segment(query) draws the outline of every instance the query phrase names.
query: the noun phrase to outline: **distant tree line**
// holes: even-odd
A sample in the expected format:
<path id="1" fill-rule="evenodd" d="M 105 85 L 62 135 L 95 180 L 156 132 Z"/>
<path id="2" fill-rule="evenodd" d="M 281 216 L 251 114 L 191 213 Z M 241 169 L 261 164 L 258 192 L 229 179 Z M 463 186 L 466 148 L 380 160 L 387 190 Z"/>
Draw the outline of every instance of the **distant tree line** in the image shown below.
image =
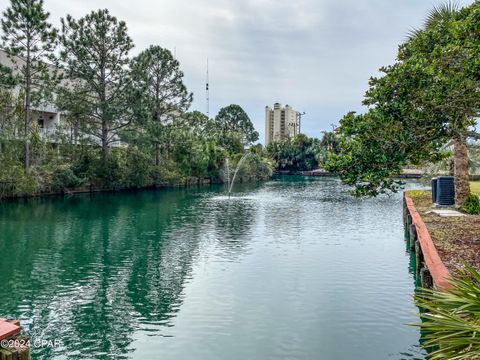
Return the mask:
<path id="1" fill-rule="evenodd" d="M 248 146 L 257 141 L 258 136 L 249 117 L 241 107 L 233 104 L 223 108 L 213 120 L 198 111 L 188 112 L 194 96 L 185 86 L 179 62 L 169 50 L 154 44 L 133 57 L 129 55 L 134 46 L 126 24 L 105 10 L 97 10 L 77 19 L 69 15 L 61 19 L 61 29 L 55 29 L 48 21 L 49 17 L 42 0 L 12 0 L 1 18 L 2 46 L 13 66 L 0 65 L 0 184 L 7 184 L 12 195 L 63 190 L 88 185 L 99 187 L 139 187 L 180 182 L 190 177 L 213 177 L 219 179 L 226 159 L 237 160 Z M 33 112 L 47 105 L 54 105 L 61 114 L 61 126 L 55 134 L 40 136 L 38 125 L 32 118 Z M 258 152 L 247 167 L 252 175 L 267 176 L 272 168 L 262 152 Z"/>
<path id="2" fill-rule="evenodd" d="M 273 141 L 266 148 L 266 153 L 274 162 L 276 171 L 288 171 L 292 172 L 314 170 L 322 166 L 327 161 L 329 153 L 336 154 L 339 150 L 339 143 L 335 132 L 324 132 L 323 137 L 320 139 L 309 137 L 303 134 L 299 134 L 292 138 L 287 137 Z"/>

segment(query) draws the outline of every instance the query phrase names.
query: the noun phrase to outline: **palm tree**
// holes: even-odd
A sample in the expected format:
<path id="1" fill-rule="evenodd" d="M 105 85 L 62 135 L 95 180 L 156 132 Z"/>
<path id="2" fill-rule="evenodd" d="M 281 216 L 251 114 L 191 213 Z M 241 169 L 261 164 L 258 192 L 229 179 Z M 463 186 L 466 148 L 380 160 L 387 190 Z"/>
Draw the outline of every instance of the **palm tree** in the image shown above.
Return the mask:
<path id="1" fill-rule="evenodd" d="M 427 15 L 422 28 L 412 28 L 409 33 L 408 36 L 409 39 L 413 39 L 421 35 L 424 30 L 433 28 L 443 21 L 447 21 L 452 18 L 455 13 L 459 10 L 459 6 L 454 2 L 449 1 L 449 2 L 444 3 L 433 7 Z"/>
<path id="2" fill-rule="evenodd" d="M 423 346 L 427 349 L 434 349 L 430 354 L 429 359 L 434 360 L 440 359 L 459 360 L 465 360 L 480 359 L 480 274 L 473 268 L 465 264 L 465 268 L 452 278 L 451 282 L 452 288 L 447 291 L 440 291 L 428 289 L 418 290 L 415 299 L 417 306 L 424 310 L 420 315 L 422 322 L 414 325 L 421 328 L 424 341 Z"/>

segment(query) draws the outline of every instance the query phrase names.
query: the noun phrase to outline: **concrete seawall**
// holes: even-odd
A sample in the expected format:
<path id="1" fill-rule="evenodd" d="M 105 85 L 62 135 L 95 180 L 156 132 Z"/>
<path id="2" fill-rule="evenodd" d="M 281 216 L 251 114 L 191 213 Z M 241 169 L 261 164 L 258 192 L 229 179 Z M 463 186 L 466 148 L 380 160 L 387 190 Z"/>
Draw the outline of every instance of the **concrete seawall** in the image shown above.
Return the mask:
<path id="1" fill-rule="evenodd" d="M 411 251 L 415 251 L 416 262 L 416 275 L 419 276 L 422 287 L 433 287 L 440 290 L 447 290 L 452 287 L 449 281 L 451 274 L 442 261 L 433 242 L 426 226 L 416 208 L 412 199 L 404 192 L 404 222 L 407 244 Z"/>

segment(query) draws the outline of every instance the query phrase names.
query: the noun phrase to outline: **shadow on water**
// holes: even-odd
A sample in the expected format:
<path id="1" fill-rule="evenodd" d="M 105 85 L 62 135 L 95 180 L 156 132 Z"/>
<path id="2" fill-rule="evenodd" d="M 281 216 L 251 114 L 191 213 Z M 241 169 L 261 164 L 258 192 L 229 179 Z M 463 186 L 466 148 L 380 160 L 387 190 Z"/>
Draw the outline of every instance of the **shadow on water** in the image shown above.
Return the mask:
<path id="1" fill-rule="evenodd" d="M 168 325 L 181 306 L 184 284 L 189 278 L 202 234 L 202 227 L 209 226 L 209 209 L 201 200 L 211 190 L 206 189 L 143 191 L 136 193 L 81 195 L 63 198 L 59 197 L 31 199 L 27 201 L 10 202 L 0 205 L 0 253 L 5 254 L 0 263 L 0 313 L 4 316 L 21 319 L 28 333 L 38 339 L 61 339 L 65 348 L 58 349 L 44 348 L 34 350 L 33 355 L 44 358 L 67 352 L 71 358 L 84 358 L 88 356 L 127 356 L 132 334 L 139 327 L 147 328 L 151 325 Z M 252 210 L 247 205 L 232 207 L 221 208 L 213 226 L 218 230 L 218 245 L 233 254 L 241 249 L 240 243 L 248 240 L 248 236 L 239 236 L 251 222 Z"/>

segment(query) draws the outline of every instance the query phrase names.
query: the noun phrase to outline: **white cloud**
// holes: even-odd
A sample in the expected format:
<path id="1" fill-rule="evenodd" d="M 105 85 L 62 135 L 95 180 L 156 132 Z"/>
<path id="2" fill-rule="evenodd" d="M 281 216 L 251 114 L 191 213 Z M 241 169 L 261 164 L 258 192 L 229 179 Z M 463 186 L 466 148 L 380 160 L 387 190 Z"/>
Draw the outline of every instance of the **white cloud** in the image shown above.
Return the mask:
<path id="1" fill-rule="evenodd" d="M 45 0 L 45 6 L 51 14 L 52 22 L 58 25 L 58 19 L 68 13 L 77 18 L 94 9 L 108 8 L 112 14 L 127 22 L 131 36 L 136 43 L 135 54 L 153 43 L 175 50 L 185 73 L 186 83 L 195 96 L 193 108 L 205 111 L 205 73 L 207 56 L 210 64 L 211 102 L 211 114 L 215 114 L 220 107 L 236 102 L 246 109 L 263 138 L 264 106 L 276 102 L 289 103 L 296 109 L 307 112 L 302 128 L 308 135 L 318 136 L 350 110 L 358 110 L 370 76 L 375 75 L 380 66 L 389 64 L 394 60 L 398 44 L 404 40 L 410 28 L 420 25 L 428 10 L 444 0 L 419 1 L 415 0 L 294 0 L 138 0 L 134 1 L 96 0 Z M 5 9 L 8 4 L 7 0 L 0 0 L 0 9 Z M 464 0 L 460 4 L 468 4 L 472 1 Z"/>

